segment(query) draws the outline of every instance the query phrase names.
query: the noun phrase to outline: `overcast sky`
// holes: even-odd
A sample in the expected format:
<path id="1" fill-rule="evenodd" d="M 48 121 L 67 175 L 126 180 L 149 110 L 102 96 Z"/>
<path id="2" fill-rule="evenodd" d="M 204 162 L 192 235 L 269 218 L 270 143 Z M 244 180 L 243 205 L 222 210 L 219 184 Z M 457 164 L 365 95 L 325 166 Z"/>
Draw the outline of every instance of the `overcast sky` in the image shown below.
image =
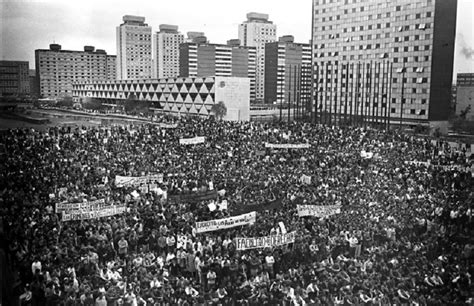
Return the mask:
<path id="1" fill-rule="evenodd" d="M 226 43 L 227 39 L 238 38 L 238 25 L 245 20 L 247 12 L 259 12 L 269 14 L 270 18 L 277 26 L 277 36 L 294 35 L 296 42 L 308 42 L 311 35 L 311 0 L 295 0 L 291 1 L 271 0 L 235 0 L 231 1 L 221 0 L 103 0 L 0 0 L 0 60 L 21 60 L 30 62 L 30 68 L 34 68 L 34 49 L 47 49 L 53 41 L 62 45 L 64 50 L 82 50 L 84 45 L 92 45 L 99 49 L 105 49 L 108 54 L 116 54 L 115 29 L 122 21 L 122 16 L 127 14 L 144 16 L 148 24 L 153 27 L 153 31 L 157 31 L 159 25 L 164 23 L 178 25 L 180 31 L 184 34 L 189 31 L 203 31 L 212 43 Z M 454 72 L 474 72 L 474 25 L 472 19 L 474 15 L 474 0 L 458 0 L 457 32 Z"/>

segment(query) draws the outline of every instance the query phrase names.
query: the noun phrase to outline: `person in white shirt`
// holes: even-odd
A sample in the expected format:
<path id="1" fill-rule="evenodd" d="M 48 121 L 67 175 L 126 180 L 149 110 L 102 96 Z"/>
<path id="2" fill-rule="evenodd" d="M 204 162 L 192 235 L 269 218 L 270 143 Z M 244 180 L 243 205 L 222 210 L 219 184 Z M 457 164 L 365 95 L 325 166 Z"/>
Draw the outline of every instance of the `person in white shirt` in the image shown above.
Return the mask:
<path id="1" fill-rule="evenodd" d="M 38 269 L 40 274 L 42 270 L 42 265 L 40 261 L 37 258 L 32 264 L 31 266 L 33 275 L 37 274 L 36 273 L 36 269 L 37 271 Z"/>

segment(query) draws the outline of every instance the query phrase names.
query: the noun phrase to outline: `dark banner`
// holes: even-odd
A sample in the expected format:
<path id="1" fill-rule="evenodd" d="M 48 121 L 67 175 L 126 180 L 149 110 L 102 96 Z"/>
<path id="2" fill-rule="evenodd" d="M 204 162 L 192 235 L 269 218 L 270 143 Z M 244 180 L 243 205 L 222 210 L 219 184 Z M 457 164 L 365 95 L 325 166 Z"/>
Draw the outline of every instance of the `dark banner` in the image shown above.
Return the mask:
<path id="1" fill-rule="evenodd" d="M 216 190 L 208 190 L 206 191 L 194 192 L 183 194 L 169 195 L 168 197 L 170 201 L 188 203 L 193 203 L 217 199 L 218 194 Z"/>
<path id="2" fill-rule="evenodd" d="M 282 200 L 281 198 L 273 200 L 262 203 L 248 205 L 242 204 L 234 208 L 233 212 L 232 210 L 232 215 L 236 215 L 243 214 L 254 211 L 259 212 L 267 210 L 279 209 L 282 205 Z"/>

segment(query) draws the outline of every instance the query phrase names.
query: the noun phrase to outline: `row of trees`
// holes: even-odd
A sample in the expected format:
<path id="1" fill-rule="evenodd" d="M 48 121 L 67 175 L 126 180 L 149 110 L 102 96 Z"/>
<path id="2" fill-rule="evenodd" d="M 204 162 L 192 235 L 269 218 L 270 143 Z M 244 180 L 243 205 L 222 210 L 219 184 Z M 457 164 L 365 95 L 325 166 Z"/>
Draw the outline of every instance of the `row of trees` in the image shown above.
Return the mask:
<path id="1" fill-rule="evenodd" d="M 142 100 L 137 99 L 134 94 L 130 94 L 126 100 L 116 100 L 117 106 L 122 107 L 126 114 L 135 114 L 139 113 L 146 114 L 152 112 L 151 108 L 161 109 L 162 107 L 159 102 Z M 217 119 L 221 119 L 227 115 L 227 109 L 224 102 L 220 101 L 212 106 L 211 112 Z M 86 102 L 82 105 L 84 109 L 97 110 L 103 110 L 107 108 L 99 99 L 92 98 Z M 65 98 L 58 102 L 58 106 L 72 107 L 73 103 L 72 98 L 69 99 Z"/>

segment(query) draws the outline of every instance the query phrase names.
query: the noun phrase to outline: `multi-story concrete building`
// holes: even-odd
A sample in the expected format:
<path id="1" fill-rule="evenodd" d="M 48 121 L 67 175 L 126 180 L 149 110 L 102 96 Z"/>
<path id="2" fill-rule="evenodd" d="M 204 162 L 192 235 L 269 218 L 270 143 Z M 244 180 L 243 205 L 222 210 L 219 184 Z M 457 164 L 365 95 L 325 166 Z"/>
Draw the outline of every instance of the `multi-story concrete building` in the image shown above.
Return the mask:
<path id="1" fill-rule="evenodd" d="M 264 97 L 265 75 L 264 68 L 265 70 L 265 43 L 276 42 L 276 25 L 267 19 L 270 17 L 266 14 L 254 13 L 248 13 L 246 21 L 239 25 L 239 39 L 243 46 L 254 47 L 256 48 L 256 56 L 257 60 L 256 69 L 256 101 L 263 101 Z"/>
<path id="2" fill-rule="evenodd" d="M 0 97 L 16 97 L 30 94 L 29 69 L 29 63 L 26 61 L 0 61 Z"/>
<path id="3" fill-rule="evenodd" d="M 298 116 L 302 116 L 310 111 L 311 103 L 311 48 L 310 44 L 294 43 L 294 37 L 289 35 L 280 37 L 278 42 L 267 43 L 265 47 L 265 103 L 271 103 L 280 105 L 289 103 L 292 108 L 298 113 Z"/>
<path id="4" fill-rule="evenodd" d="M 108 56 L 104 50 L 96 49 L 92 46 L 85 46 L 83 51 L 79 51 L 61 50 L 61 45 L 55 44 L 51 44 L 49 49 L 41 49 L 35 50 L 35 60 L 36 80 L 38 87 L 38 91 L 41 96 L 55 98 L 72 95 L 72 83 L 79 81 L 104 81 L 112 78 L 115 76 L 108 73 L 114 69 L 109 65 L 113 65 L 115 56 Z"/>
<path id="5" fill-rule="evenodd" d="M 187 32 L 187 37 L 184 42 L 195 42 L 202 41 L 207 42 L 207 39 L 204 32 L 203 32 L 189 31 L 191 32 Z"/>
<path id="6" fill-rule="evenodd" d="M 255 99 L 255 83 L 256 61 L 256 49 L 252 47 L 244 47 L 239 45 L 235 40 L 230 40 L 228 45 L 216 44 L 208 44 L 202 36 L 197 38 L 191 43 L 184 43 L 180 45 L 180 54 L 179 58 L 180 64 L 180 77 L 192 77 L 196 76 L 203 77 L 216 76 L 231 77 L 244 77 L 250 79 L 250 99 L 253 103 Z"/>
<path id="7" fill-rule="evenodd" d="M 458 73 L 457 76 L 456 86 L 474 86 L 474 73 Z"/>
<path id="8" fill-rule="evenodd" d="M 394 123 L 415 124 L 448 120 L 453 64 L 457 1 L 431 0 L 402 0 L 384 1 L 362 0 L 313 0 L 312 55 L 314 74 L 314 89 L 315 111 L 323 115 L 325 119 L 338 121 L 342 118 L 375 123 Z"/>
<path id="9" fill-rule="evenodd" d="M 152 77 L 152 28 L 145 23 L 145 18 L 143 17 L 126 15 L 123 18 L 123 23 L 116 28 L 117 56 L 117 70 L 116 75 L 118 80 L 137 79 L 144 79 Z"/>
<path id="10" fill-rule="evenodd" d="M 158 111 L 166 114 L 208 116 L 212 114 L 213 105 L 223 101 L 227 109 L 225 120 L 250 121 L 250 82 L 249 78 L 227 77 L 182 77 L 176 78 L 113 81 L 101 82 L 79 82 L 74 85 L 73 95 L 76 101 L 86 98 L 95 98 L 107 103 L 115 103 L 119 100 L 125 100 L 132 95 L 141 100 L 160 103 L 161 107 Z"/>
<path id="11" fill-rule="evenodd" d="M 116 75 L 117 69 L 117 63 L 116 61 L 117 59 L 116 55 L 107 55 L 107 59 L 106 57 L 107 63 L 107 79 L 109 80 L 113 80 L 117 78 L 117 73 Z"/>
<path id="12" fill-rule="evenodd" d="M 466 112 L 465 118 L 468 120 L 474 120 L 474 73 L 458 73 L 457 76 L 456 105 L 456 109 L 455 114 L 459 116 Z"/>
<path id="13" fill-rule="evenodd" d="M 160 31 L 154 34 L 154 78 L 158 78 L 177 77 L 179 74 L 179 45 L 184 42 L 184 35 L 178 32 L 178 26 L 163 24 L 159 26 Z"/>

